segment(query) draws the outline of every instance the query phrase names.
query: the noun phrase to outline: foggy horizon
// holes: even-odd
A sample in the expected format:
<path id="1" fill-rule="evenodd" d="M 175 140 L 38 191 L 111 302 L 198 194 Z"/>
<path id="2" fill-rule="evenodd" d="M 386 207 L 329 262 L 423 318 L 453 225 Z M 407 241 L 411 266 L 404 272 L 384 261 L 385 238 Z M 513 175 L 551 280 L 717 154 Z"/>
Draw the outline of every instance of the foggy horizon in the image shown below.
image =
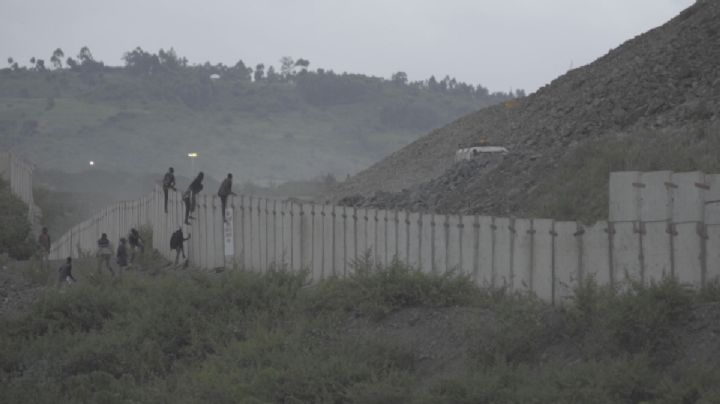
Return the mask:
<path id="1" fill-rule="evenodd" d="M 234 2 L 219 0 L 209 3 L 160 1 L 149 5 L 135 0 L 123 3 L 76 1 L 71 4 L 42 1 L 2 0 L 3 13 L 0 19 L 0 46 L 4 62 L 10 56 L 25 66 L 31 57 L 48 60 L 54 48 L 62 48 L 66 55 L 74 57 L 82 46 L 88 46 L 97 60 L 111 66 L 122 65 L 122 55 L 138 46 L 149 52 L 172 48 L 192 64 L 219 63 L 231 66 L 241 59 L 251 68 L 260 63 L 277 66 L 282 56 L 308 59 L 312 70 L 320 68 L 389 78 L 394 72 L 405 71 L 411 81 L 424 80 L 433 75 L 439 79 L 446 75 L 474 85 L 481 85 L 493 91 L 526 90 L 529 94 L 572 68 L 589 63 L 633 37 L 665 23 L 695 1 L 691 0 L 643 0 L 630 3 L 619 0 L 606 1 L 599 4 L 581 4 L 567 0 L 560 0 L 541 6 L 528 0 L 474 2 L 457 0 L 440 8 L 437 2 L 377 1 L 350 4 L 321 0 L 299 3 L 276 1 L 269 3 Z"/>

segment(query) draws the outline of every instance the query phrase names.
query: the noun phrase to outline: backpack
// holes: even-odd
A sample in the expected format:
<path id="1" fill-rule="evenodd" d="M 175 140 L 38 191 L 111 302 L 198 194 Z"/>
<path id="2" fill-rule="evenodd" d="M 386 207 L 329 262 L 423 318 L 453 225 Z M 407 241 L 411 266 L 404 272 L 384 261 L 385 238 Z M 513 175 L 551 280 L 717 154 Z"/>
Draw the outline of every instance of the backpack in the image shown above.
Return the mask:
<path id="1" fill-rule="evenodd" d="M 179 248 L 181 243 L 182 243 L 182 238 L 181 231 L 177 229 L 172 235 L 170 239 L 170 247 L 171 249 L 175 249 Z"/>

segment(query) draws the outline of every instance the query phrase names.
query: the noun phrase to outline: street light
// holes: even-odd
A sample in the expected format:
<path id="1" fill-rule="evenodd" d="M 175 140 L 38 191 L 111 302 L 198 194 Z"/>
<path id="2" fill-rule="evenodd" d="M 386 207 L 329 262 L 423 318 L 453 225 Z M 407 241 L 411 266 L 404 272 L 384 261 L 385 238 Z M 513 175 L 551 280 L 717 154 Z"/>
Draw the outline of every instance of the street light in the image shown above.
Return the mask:
<path id="1" fill-rule="evenodd" d="M 198 153 L 196 152 L 191 152 L 186 155 L 190 158 L 191 164 L 191 170 L 193 177 L 195 174 L 195 170 L 194 166 L 195 166 L 194 162 L 197 157 L 198 157 Z"/>

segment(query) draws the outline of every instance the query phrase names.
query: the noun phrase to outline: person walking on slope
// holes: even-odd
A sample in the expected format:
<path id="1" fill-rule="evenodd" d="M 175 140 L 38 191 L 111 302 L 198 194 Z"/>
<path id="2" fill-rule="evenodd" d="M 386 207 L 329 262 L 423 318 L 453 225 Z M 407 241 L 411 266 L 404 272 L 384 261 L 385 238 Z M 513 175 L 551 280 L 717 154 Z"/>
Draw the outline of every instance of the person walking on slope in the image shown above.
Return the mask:
<path id="1" fill-rule="evenodd" d="M 44 268 L 48 261 L 48 257 L 50 252 L 51 244 L 51 240 L 48 231 L 47 227 L 43 227 L 41 233 L 38 238 L 38 243 L 40 247 L 41 261 Z"/>
<path id="2" fill-rule="evenodd" d="M 176 191 L 175 184 L 175 180 L 174 171 L 173 167 L 169 167 L 168 172 L 164 175 L 163 182 L 162 187 L 163 185 L 164 199 L 164 210 L 167 214 L 168 195 L 169 189 Z"/>
<path id="3" fill-rule="evenodd" d="M 142 254 L 144 251 L 144 244 L 142 239 L 138 231 L 134 228 L 132 228 L 128 237 L 128 242 L 130 246 L 130 252 L 131 250 L 130 259 L 130 263 L 133 263 L 137 252 Z"/>
<path id="4" fill-rule="evenodd" d="M 222 182 L 219 189 L 218 194 L 221 200 L 221 214 L 224 222 L 228 222 L 227 221 L 225 213 L 226 213 L 227 199 L 229 195 L 236 195 L 232 190 L 232 174 L 228 173 L 227 177 Z"/>
<path id="5" fill-rule="evenodd" d="M 103 262 L 105 264 L 106 268 L 110 271 L 112 275 L 115 275 L 110 263 L 110 259 L 113 254 L 111 246 L 106 234 L 102 232 L 101 238 L 97 242 L 98 249 L 97 252 L 98 263 L 97 270 L 98 274 L 100 274 Z"/>
<path id="6" fill-rule="evenodd" d="M 67 282 L 69 285 L 77 281 L 72 275 L 72 257 L 67 257 L 65 264 L 58 268 L 59 275 L 58 284 L 60 284 L 63 282 Z"/>
<path id="7" fill-rule="evenodd" d="M 116 261 L 120 269 L 120 274 L 128 265 L 128 255 L 127 240 L 124 238 L 120 238 L 120 243 L 117 249 L 116 257 Z"/>
<path id="8" fill-rule="evenodd" d="M 191 235 L 189 233 L 187 238 L 184 238 L 183 232 L 181 227 L 171 235 L 170 242 L 170 248 L 177 251 L 176 252 L 175 265 L 179 264 L 178 263 L 181 252 L 183 259 L 187 259 L 184 251 L 184 242 L 190 239 Z"/>

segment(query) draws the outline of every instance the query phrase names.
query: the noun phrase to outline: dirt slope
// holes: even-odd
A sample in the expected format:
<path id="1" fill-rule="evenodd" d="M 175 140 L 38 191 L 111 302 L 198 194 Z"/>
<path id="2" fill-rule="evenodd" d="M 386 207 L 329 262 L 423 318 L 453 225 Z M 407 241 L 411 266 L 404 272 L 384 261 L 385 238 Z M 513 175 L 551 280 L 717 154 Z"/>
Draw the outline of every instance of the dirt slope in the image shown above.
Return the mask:
<path id="1" fill-rule="evenodd" d="M 666 24 L 628 41 L 589 65 L 570 71 L 535 93 L 510 105 L 504 104 L 480 110 L 431 133 L 402 149 L 339 186 L 333 196 L 346 204 L 408 209 L 497 214 L 518 214 L 530 211 L 528 193 L 544 180 L 580 145 L 600 139 L 650 132 L 669 132 L 683 134 L 696 130 L 704 130 L 720 123 L 720 20 L 720 1 L 699 1 Z M 454 154 L 459 144 L 473 143 L 482 139 L 507 147 L 512 151 L 499 161 L 476 161 L 454 165 Z M 377 192 L 400 192 L 392 195 Z"/>

